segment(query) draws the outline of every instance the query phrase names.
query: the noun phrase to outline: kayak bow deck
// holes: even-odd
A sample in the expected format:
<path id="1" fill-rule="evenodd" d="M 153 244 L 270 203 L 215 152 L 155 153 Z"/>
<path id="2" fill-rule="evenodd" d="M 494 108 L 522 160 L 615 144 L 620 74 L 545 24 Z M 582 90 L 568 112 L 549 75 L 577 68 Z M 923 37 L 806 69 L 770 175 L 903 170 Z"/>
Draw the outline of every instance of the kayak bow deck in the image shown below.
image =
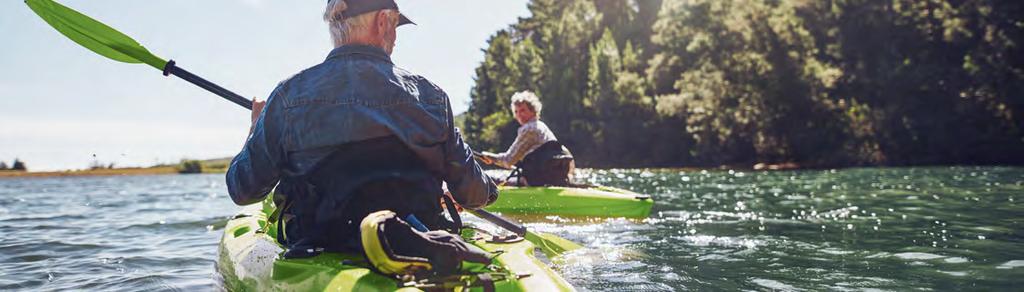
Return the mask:
<path id="1" fill-rule="evenodd" d="M 456 290 L 470 288 L 477 290 L 485 286 L 481 278 L 492 280 L 497 291 L 565 291 L 574 289 L 563 278 L 535 257 L 535 245 L 527 241 L 497 243 L 484 241 L 481 236 L 464 235 L 467 241 L 497 256 L 493 265 L 466 264 L 459 276 L 415 282 L 409 282 L 374 272 L 361 254 L 325 253 L 306 259 L 281 259 L 284 248 L 275 241 L 276 225 L 267 222 L 267 217 L 275 209 L 270 199 L 261 204 L 249 205 L 226 224 L 224 234 L 220 243 L 217 269 L 223 277 L 225 285 L 229 290 L 317 291 L 415 291 L 426 289 Z M 647 218 L 654 203 L 649 196 L 611 187 L 591 186 L 586 188 L 564 187 L 501 187 L 498 201 L 487 208 L 492 211 L 514 214 L 552 215 L 574 217 L 608 217 Z"/>
<path id="2" fill-rule="evenodd" d="M 497 256 L 491 266 L 465 263 L 459 275 L 438 279 L 432 279 L 409 282 L 374 272 L 363 255 L 327 252 L 308 259 L 284 259 L 280 256 L 284 250 L 271 235 L 276 233 L 274 224 L 267 224 L 267 217 L 274 207 L 266 203 L 246 206 L 241 212 L 227 223 L 220 243 L 217 269 L 224 279 L 225 288 L 232 291 L 418 291 L 424 289 L 461 290 L 466 289 L 481 290 L 485 285 L 483 280 L 490 279 L 497 291 L 572 291 L 573 287 L 560 276 L 535 257 L 534 244 L 524 240 L 507 243 L 488 242 L 479 236 L 471 236 L 467 241 Z"/>
<path id="3" fill-rule="evenodd" d="M 523 214 L 552 215 L 576 217 L 621 217 L 642 219 L 648 217 L 654 202 L 649 196 L 644 195 L 621 189 L 603 186 L 591 186 L 586 188 L 566 187 L 502 187 L 497 201 L 487 208 L 492 211 L 510 214 Z"/>

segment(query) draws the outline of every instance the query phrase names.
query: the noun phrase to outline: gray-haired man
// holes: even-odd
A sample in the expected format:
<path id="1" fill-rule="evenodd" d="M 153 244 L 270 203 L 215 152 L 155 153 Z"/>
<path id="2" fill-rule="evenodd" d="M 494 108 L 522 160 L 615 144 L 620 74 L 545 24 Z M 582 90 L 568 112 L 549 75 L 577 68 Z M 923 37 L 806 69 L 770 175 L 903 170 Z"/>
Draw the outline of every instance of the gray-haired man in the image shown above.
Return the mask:
<path id="1" fill-rule="evenodd" d="M 446 182 L 456 202 L 465 208 L 481 208 L 497 199 L 497 189 L 491 179 L 484 174 L 454 126 L 449 100 L 444 91 L 426 79 L 395 66 L 389 58 L 395 43 L 397 26 L 413 22 L 398 12 L 398 6 L 391 0 L 330 0 L 323 18 L 328 22 L 335 47 L 324 62 L 305 70 L 282 82 L 265 102 L 254 102 L 251 132 L 242 151 L 234 158 L 227 174 L 227 185 L 232 199 L 238 204 L 250 204 L 262 200 L 276 185 L 275 202 L 284 209 L 282 218 L 285 227 L 278 239 L 290 247 L 288 256 L 302 256 L 301 251 L 325 249 L 329 251 L 359 249 L 359 220 L 378 210 L 392 210 L 402 219 L 412 215 L 432 230 L 444 227 L 440 215 L 441 182 Z"/>

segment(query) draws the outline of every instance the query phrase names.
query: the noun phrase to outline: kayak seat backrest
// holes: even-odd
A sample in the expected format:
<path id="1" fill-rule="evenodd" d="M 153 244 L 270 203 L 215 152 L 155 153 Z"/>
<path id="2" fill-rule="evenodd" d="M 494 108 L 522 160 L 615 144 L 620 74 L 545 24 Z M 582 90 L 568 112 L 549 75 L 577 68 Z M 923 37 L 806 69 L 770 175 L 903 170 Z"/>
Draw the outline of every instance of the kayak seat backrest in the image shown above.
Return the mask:
<path id="1" fill-rule="evenodd" d="M 525 156 L 522 161 L 516 165 L 521 171 L 520 175 L 525 178 L 527 183 L 531 186 L 567 186 L 570 184 L 569 177 L 569 172 L 574 158 L 569 150 L 558 141 L 550 141 L 543 144 Z"/>
<path id="2" fill-rule="evenodd" d="M 403 218 L 411 213 L 431 229 L 440 227 L 440 197 L 442 193 L 440 181 L 425 167 L 420 158 L 395 136 L 389 136 L 342 145 L 319 163 L 308 176 L 294 178 L 292 184 L 300 186 L 286 200 L 290 206 L 284 213 L 290 215 L 285 231 L 287 244 L 291 247 L 301 241 L 303 245 L 312 245 L 330 250 L 355 248 L 359 246 L 359 224 L 364 217 L 378 210 L 391 210 Z"/>

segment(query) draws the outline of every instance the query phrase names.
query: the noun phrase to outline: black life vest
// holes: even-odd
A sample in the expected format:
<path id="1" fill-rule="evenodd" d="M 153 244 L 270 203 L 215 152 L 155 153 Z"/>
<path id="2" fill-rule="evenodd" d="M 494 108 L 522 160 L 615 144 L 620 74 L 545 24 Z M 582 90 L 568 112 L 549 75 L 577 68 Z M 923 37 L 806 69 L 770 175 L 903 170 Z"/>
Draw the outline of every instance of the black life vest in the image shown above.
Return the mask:
<path id="1" fill-rule="evenodd" d="M 359 225 L 362 219 L 369 214 L 381 210 L 392 210 L 402 218 L 412 214 L 431 230 L 449 227 L 443 217 L 439 202 L 442 195 L 441 180 L 427 169 L 420 158 L 395 136 L 389 136 L 342 145 L 315 166 L 309 175 L 283 178 L 275 195 L 275 205 L 284 208 L 282 215 L 285 228 L 278 235 L 278 241 L 292 249 L 303 250 L 321 248 L 330 251 L 350 251 L 362 249 L 359 239 Z"/>
<path id="2" fill-rule="evenodd" d="M 525 156 L 523 160 L 516 164 L 517 170 L 520 176 L 526 178 L 526 183 L 530 186 L 567 186 L 570 184 L 569 177 L 569 172 L 574 159 L 570 151 L 558 141 L 550 141 L 543 144 Z"/>

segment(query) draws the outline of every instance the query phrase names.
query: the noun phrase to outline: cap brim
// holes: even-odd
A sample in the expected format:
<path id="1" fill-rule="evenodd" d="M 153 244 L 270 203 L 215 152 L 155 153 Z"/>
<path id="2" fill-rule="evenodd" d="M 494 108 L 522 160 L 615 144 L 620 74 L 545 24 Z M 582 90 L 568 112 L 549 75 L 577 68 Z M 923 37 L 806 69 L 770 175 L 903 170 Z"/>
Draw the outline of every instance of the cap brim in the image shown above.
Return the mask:
<path id="1" fill-rule="evenodd" d="M 404 15 L 405 14 L 400 13 L 400 17 L 399 21 L 398 26 L 400 26 L 408 24 L 414 24 L 414 25 L 416 24 Z"/>

